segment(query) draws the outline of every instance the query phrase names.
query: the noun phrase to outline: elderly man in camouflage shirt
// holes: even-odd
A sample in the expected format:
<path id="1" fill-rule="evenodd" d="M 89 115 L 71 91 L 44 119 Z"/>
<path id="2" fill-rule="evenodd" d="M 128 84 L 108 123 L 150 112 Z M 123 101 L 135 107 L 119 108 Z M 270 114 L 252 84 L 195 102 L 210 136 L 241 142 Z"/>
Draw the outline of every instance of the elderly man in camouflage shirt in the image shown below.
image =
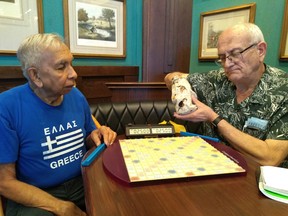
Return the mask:
<path id="1" fill-rule="evenodd" d="M 228 145 L 230 145 L 242 153 L 251 157 L 257 162 L 262 165 L 267 165 L 288 167 L 288 101 L 287 97 L 288 91 L 288 73 L 276 68 L 266 65 L 264 62 L 267 46 L 262 33 L 257 25 L 250 23 L 238 24 L 225 30 L 220 36 L 218 42 L 218 53 L 219 59 L 215 62 L 222 67 L 218 70 L 214 70 L 207 73 L 196 73 L 188 74 L 177 72 L 170 73 L 165 77 L 165 81 L 168 88 L 171 89 L 172 81 L 173 77 L 178 76 L 186 78 L 189 82 L 196 93 L 198 98 L 192 97 L 192 101 L 199 109 L 186 115 L 173 114 L 178 118 L 195 122 L 203 122 L 201 133 L 208 136 L 219 137 Z"/>

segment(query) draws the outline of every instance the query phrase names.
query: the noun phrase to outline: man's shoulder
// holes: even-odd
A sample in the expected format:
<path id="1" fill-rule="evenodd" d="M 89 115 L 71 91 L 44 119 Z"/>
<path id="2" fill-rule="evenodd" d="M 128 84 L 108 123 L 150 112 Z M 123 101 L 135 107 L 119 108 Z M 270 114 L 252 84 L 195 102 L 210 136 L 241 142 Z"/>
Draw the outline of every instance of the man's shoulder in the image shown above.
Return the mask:
<path id="1" fill-rule="evenodd" d="M 272 85 L 276 87 L 286 88 L 287 90 L 288 86 L 288 73 L 284 71 L 281 69 L 273 67 L 267 65 L 266 68 L 266 70 L 262 78 L 262 80 L 263 82 L 269 84 L 267 85 Z"/>
<path id="2" fill-rule="evenodd" d="M 211 70 L 207 72 L 190 73 L 188 76 L 188 79 L 197 79 L 199 81 L 198 79 L 212 80 L 226 80 L 227 78 L 225 74 L 225 72 L 223 68 L 222 68 L 215 70 Z"/>
<path id="3" fill-rule="evenodd" d="M 272 76 L 278 78 L 288 78 L 288 72 L 286 72 L 283 70 L 275 67 L 269 66 L 271 65 L 266 65 L 266 70 L 267 74 L 266 72 L 267 75 Z"/>
<path id="4" fill-rule="evenodd" d="M 27 92 L 29 88 L 28 84 L 27 83 L 19 86 L 17 86 L 0 93 L 0 100 L 9 100 L 14 99 L 20 95 L 28 94 L 27 93 Z"/>
<path id="5" fill-rule="evenodd" d="M 259 88 L 262 96 L 264 90 L 265 91 L 270 92 L 270 94 L 274 96 L 274 100 L 277 100 L 286 101 L 287 104 L 288 97 L 287 99 L 288 91 L 288 73 L 278 68 L 273 67 L 269 66 L 266 65 L 266 70 L 264 74 L 261 79 L 261 83 L 260 81 Z"/>

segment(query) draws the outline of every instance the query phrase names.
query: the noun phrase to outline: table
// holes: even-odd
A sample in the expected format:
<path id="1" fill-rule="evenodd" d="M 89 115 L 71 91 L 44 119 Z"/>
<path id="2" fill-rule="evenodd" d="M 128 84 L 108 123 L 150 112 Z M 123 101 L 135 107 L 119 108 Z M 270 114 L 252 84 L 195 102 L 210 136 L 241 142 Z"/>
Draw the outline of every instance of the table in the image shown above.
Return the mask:
<path id="1" fill-rule="evenodd" d="M 87 214 L 90 216 L 133 216 L 199 216 L 211 216 L 225 215 L 242 216 L 271 216 L 275 215 L 280 216 L 288 215 L 288 204 L 281 203 L 270 199 L 266 197 L 259 191 L 257 178 L 259 170 L 259 165 L 255 162 L 248 158 L 244 157 L 247 163 L 247 174 L 243 176 L 232 176 L 228 175 L 203 178 L 192 178 L 180 181 L 158 182 L 157 183 L 132 186 L 127 185 L 120 182 L 107 173 L 103 166 L 103 152 L 90 166 L 82 167 L 82 171 L 86 196 Z M 117 139 L 111 148 L 116 148 L 119 143 Z M 95 149 L 91 149 L 86 153 L 85 158 Z M 117 138 L 125 138 L 123 135 Z"/>

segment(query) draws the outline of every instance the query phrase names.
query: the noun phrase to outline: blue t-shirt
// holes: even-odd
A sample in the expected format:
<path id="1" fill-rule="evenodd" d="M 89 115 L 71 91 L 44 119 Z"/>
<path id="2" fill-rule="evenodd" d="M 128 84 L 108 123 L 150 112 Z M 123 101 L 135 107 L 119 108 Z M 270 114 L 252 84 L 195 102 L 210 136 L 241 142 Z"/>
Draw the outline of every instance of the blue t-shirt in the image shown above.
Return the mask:
<path id="1" fill-rule="evenodd" d="M 51 187 L 62 183 L 81 174 L 81 161 L 86 151 L 85 143 L 85 139 L 95 128 L 91 115 L 89 106 L 85 98 L 77 88 L 73 88 L 66 96 L 65 94 L 61 105 L 57 106 L 52 106 L 45 103 L 38 97 L 33 92 L 27 83 L 0 94 L 0 163 L 16 163 L 16 173 L 19 180 L 38 187 L 43 188 Z"/>

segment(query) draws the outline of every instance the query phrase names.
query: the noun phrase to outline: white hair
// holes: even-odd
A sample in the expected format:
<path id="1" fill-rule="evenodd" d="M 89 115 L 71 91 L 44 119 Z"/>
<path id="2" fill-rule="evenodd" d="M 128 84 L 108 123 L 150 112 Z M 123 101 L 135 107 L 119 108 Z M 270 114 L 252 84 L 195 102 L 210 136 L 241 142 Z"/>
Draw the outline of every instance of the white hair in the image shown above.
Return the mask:
<path id="1" fill-rule="evenodd" d="M 248 34 L 250 38 L 252 43 L 266 42 L 265 41 L 264 36 L 261 30 L 256 24 L 252 23 L 240 23 L 242 24 L 237 24 L 231 27 L 231 28 L 236 30 L 238 31 L 240 30 L 245 32 L 248 33 Z"/>
<path id="2" fill-rule="evenodd" d="M 40 64 L 42 59 L 42 55 L 47 49 L 52 48 L 58 47 L 65 43 L 64 42 L 62 38 L 62 37 L 56 34 L 48 33 L 44 33 L 46 34 L 35 34 L 30 36 L 23 40 L 19 47 L 17 51 L 17 56 L 20 62 L 24 77 L 28 79 L 27 70 L 29 68 L 33 66 L 36 67 Z"/>

